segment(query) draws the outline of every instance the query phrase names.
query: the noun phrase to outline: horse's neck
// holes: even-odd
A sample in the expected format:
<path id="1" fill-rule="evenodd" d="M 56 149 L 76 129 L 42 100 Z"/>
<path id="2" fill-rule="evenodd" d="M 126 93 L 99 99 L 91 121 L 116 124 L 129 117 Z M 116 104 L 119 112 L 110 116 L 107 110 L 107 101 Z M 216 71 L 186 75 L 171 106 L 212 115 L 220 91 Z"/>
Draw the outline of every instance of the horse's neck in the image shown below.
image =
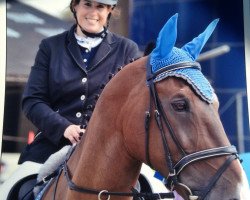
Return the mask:
<path id="1" fill-rule="evenodd" d="M 122 117 L 122 111 L 121 107 L 125 104 L 126 98 L 133 87 L 134 86 L 127 82 L 127 78 L 131 74 L 127 74 L 123 76 L 120 76 L 115 80 L 124 78 L 124 82 L 122 82 L 120 86 L 118 81 L 112 84 L 106 85 L 109 87 L 103 93 L 98 101 L 90 122 L 88 126 L 87 134 L 83 144 L 79 145 L 69 162 L 69 168 L 73 176 L 72 179 L 78 186 L 101 190 L 131 192 L 131 186 L 135 186 L 140 170 L 141 162 L 135 159 L 129 154 L 124 140 L 124 136 L 122 132 L 124 121 Z M 96 198 L 96 196 L 90 195 L 87 199 Z"/>
<path id="2" fill-rule="evenodd" d="M 135 185 L 137 180 L 141 165 L 142 164 L 129 156 L 125 148 L 123 143 L 123 139 L 120 133 L 116 133 L 110 134 L 114 128 L 114 127 L 108 127 L 107 132 L 103 130 L 98 128 L 92 131 L 90 126 L 89 128 L 83 145 L 79 145 L 79 148 L 76 149 L 76 153 L 72 155 L 72 159 L 70 159 L 68 163 L 73 182 L 77 185 L 81 187 L 88 188 L 101 191 L 102 190 L 124 192 L 131 192 L 131 187 Z M 78 194 L 82 199 L 97 199 L 97 195 L 83 194 Z M 76 195 L 76 192 L 71 191 L 67 194 L 69 195 L 68 199 L 74 199 L 74 195 Z M 129 199 L 128 197 L 123 199 Z"/>
<path id="3" fill-rule="evenodd" d="M 119 133 L 109 134 L 113 136 L 107 136 L 108 134 L 93 131 L 89 131 L 83 146 L 79 147 L 78 151 L 72 160 L 73 161 L 68 163 L 70 164 L 76 165 L 71 172 L 73 176 L 73 180 L 77 185 L 95 189 L 105 189 L 111 191 L 126 191 L 135 185 L 137 176 L 139 172 L 141 164 L 128 155 L 127 151 L 124 146 L 123 142 L 123 138 L 121 138 Z M 113 129 L 110 127 L 110 131 Z M 81 156 L 79 152 L 82 152 Z"/>

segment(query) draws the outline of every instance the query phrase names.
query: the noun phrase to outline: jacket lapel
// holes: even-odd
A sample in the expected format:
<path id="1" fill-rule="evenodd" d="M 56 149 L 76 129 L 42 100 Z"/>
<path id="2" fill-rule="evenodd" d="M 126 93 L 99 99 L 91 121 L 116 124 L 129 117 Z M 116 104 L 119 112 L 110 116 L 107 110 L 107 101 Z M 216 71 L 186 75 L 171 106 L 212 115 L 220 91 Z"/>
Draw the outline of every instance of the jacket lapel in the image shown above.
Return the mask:
<path id="1" fill-rule="evenodd" d="M 83 64 L 81 53 L 76 40 L 74 35 L 74 31 L 76 26 L 74 24 L 70 30 L 68 36 L 68 41 L 69 43 L 67 45 L 69 51 L 71 55 L 81 69 L 84 69 L 84 62 Z"/>
<path id="2" fill-rule="evenodd" d="M 90 67 L 91 65 L 91 69 L 95 68 L 98 64 L 102 62 L 109 54 L 110 53 L 112 48 L 111 49 L 111 44 L 115 42 L 116 41 L 113 41 L 112 33 L 108 32 L 107 36 L 104 39 L 98 48 L 98 49 L 95 56 L 94 56 L 92 61 L 91 62 Z"/>
<path id="3" fill-rule="evenodd" d="M 112 36 L 112 33 L 108 31 L 108 33 L 107 35 L 101 43 L 97 50 L 96 54 L 90 64 L 91 67 L 90 70 L 94 68 L 106 58 L 111 51 L 111 44 L 115 42 Z M 74 31 L 76 26 L 75 24 L 70 30 L 68 36 L 68 40 L 69 42 L 67 47 L 71 55 L 81 69 L 84 69 L 84 62 L 83 64 L 81 53 L 74 35 Z"/>

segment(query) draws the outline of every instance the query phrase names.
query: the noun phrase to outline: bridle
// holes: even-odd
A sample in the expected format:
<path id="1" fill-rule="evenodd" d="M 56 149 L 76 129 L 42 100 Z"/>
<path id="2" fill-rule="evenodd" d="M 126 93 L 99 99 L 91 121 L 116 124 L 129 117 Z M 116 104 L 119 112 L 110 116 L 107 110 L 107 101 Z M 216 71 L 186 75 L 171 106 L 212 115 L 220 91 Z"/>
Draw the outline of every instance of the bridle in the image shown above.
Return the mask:
<path id="1" fill-rule="evenodd" d="M 200 70 L 200 64 L 197 62 L 184 62 L 165 67 L 153 73 L 151 67 L 148 56 L 147 69 L 147 84 L 149 88 L 150 92 L 150 103 L 148 111 L 146 111 L 145 116 L 145 127 L 146 133 L 145 146 L 146 158 L 148 165 L 152 166 L 150 159 L 149 150 L 149 142 L 150 130 L 149 132 L 151 117 L 151 113 L 154 113 L 154 117 L 156 121 L 161 137 L 163 144 L 166 164 L 170 173 L 166 179 L 166 186 L 173 191 L 175 187 L 180 186 L 184 188 L 188 195 L 190 200 L 203 200 L 212 189 L 225 170 L 226 170 L 234 159 L 238 159 L 237 151 L 234 146 L 227 146 L 208 149 L 196 152 L 191 154 L 187 154 L 178 140 L 170 123 L 165 113 L 158 94 L 155 85 L 154 79 L 159 75 L 166 72 L 178 69 L 185 68 L 195 68 Z M 178 178 L 183 169 L 190 164 L 194 162 L 214 157 L 225 156 L 227 155 L 229 156 L 222 166 L 218 169 L 214 176 L 209 180 L 209 184 L 203 189 L 199 190 L 193 190 L 183 183 L 179 182 Z M 178 148 L 181 153 L 182 157 L 175 165 L 168 144 L 168 140 L 164 131 L 163 124 L 166 126 L 171 137 L 175 144 Z"/>

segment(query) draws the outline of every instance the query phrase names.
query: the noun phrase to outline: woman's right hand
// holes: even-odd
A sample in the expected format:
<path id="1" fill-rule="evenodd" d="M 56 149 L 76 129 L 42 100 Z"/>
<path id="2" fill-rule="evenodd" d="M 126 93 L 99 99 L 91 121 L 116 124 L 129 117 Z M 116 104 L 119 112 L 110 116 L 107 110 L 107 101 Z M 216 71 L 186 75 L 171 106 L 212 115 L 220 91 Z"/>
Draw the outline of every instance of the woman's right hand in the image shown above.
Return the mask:
<path id="1" fill-rule="evenodd" d="M 86 130 L 87 129 L 82 129 L 81 130 L 80 125 L 71 125 L 67 127 L 64 133 L 64 137 L 68 139 L 68 141 L 69 139 L 71 143 L 74 144 L 80 141 L 81 137 L 82 137 Z"/>

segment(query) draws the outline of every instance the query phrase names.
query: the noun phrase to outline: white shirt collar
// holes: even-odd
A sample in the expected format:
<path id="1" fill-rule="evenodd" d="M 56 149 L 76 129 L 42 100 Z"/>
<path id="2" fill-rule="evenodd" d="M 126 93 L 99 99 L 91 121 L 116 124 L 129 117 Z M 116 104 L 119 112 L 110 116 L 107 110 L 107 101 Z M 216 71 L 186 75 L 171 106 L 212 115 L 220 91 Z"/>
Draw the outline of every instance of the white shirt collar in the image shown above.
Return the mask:
<path id="1" fill-rule="evenodd" d="M 83 47 L 88 49 L 89 50 L 90 50 L 95 47 L 99 45 L 102 42 L 103 38 L 98 37 L 94 38 L 86 37 L 77 35 L 75 32 L 74 34 L 78 44 Z"/>

